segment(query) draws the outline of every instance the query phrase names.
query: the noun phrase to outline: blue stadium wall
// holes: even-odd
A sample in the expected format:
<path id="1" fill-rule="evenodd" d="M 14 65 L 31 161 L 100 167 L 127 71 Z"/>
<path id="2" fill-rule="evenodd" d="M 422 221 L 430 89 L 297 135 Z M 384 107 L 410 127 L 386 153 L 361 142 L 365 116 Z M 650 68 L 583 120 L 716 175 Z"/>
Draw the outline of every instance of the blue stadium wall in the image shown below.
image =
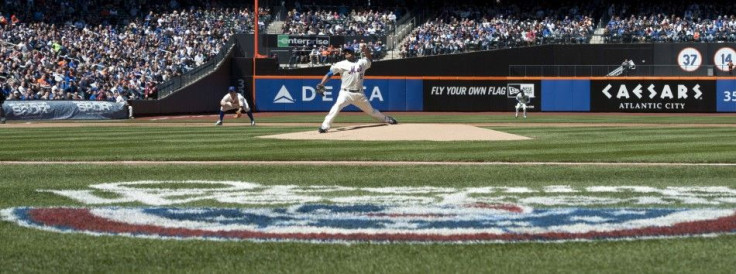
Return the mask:
<path id="1" fill-rule="evenodd" d="M 447 111 L 458 112 L 513 111 L 516 102 L 514 98 L 521 90 L 531 95 L 530 111 L 557 112 L 623 112 L 646 113 L 697 113 L 736 112 L 736 79 L 713 79 L 705 77 L 627 77 L 623 78 L 603 77 L 587 79 L 569 78 L 535 78 L 531 77 L 475 79 L 437 79 L 397 78 L 383 79 L 374 77 L 365 80 L 364 85 L 367 97 L 376 108 L 382 111 Z M 327 85 L 328 91 L 324 97 L 315 93 L 314 87 L 320 78 L 304 77 L 283 79 L 276 78 L 256 79 L 256 92 L 255 101 L 258 111 L 327 111 L 334 103 L 340 83 L 338 79 L 330 80 Z M 359 111 L 354 107 L 350 106 L 346 111 Z"/>

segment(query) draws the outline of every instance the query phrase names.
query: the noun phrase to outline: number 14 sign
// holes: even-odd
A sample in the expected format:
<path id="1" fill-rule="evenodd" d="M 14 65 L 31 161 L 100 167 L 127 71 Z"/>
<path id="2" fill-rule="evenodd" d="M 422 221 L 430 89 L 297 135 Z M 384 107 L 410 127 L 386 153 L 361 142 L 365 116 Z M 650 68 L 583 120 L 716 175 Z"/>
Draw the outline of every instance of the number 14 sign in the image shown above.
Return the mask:
<path id="1" fill-rule="evenodd" d="M 728 64 L 731 63 L 733 64 L 733 59 L 736 58 L 736 51 L 729 47 L 724 47 L 715 52 L 714 59 L 714 64 L 719 70 L 724 71 L 729 71 L 729 67 Z"/>

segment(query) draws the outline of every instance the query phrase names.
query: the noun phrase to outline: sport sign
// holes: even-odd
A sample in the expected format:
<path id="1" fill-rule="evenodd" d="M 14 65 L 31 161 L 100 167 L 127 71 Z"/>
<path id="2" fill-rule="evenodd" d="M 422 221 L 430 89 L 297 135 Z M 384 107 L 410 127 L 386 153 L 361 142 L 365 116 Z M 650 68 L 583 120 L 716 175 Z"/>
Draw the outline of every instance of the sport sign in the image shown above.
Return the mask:
<path id="1" fill-rule="evenodd" d="M 491 243 L 637 239 L 706 236 L 736 233 L 736 189 L 722 186 L 673 187 L 625 186 L 601 186 L 579 187 L 556 185 L 536 188 L 503 186 L 458 188 L 425 186 L 372 188 L 368 187 L 273 185 L 231 181 L 135 181 L 92 185 L 89 190 L 38 190 L 60 195 L 93 207 L 16 207 L 0 211 L 3 219 L 25 226 L 51 231 L 150 238 L 269 241 L 325 242 L 350 243 L 356 242 L 407 243 Z M 189 203 L 208 201 L 220 204 L 226 207 L 187 207 Z M 146 205 L 139 207 L 114 205 L 136 203 Z"/>

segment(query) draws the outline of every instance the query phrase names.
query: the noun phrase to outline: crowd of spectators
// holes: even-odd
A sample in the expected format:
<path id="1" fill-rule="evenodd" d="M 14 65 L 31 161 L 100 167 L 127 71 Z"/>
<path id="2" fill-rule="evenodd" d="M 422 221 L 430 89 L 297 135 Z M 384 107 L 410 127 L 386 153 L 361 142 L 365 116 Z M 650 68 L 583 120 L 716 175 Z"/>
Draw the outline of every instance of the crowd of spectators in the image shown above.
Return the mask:
<path id="1" fill-rule="evenodd" d="M 336 47 L 332 45 L 324 45 L 318 46 L 316 45 L 291 48 L 289 54 L 289 68 L 293 68 L 301 64 L 307 64 L 312 66 L 333 64 L 344 59 L 342 52 L 344 48 L 352 48 L 356 54 L 361 54 L 359 47 L 360 43 L 364 43 L 372 49 L 372 54 L 373 60 L 379 60 L 385 57 L 387 50 L 384 44 L 380 41 L 375 42 L 371 41 L 366 42 L 363 40 L 359 41 L 355 39 L 351 42 L 347 42 L 340 47 Z"/>
<path id="2" fill-rule="evenodd" d="M 613 4 L 609 6 L 608 14 L 612 19 L 607 23 L 604 35 L 605 41 L 609 43 L 624 42 L 628 43 L 645 42 L 736 42 L 736 17 L 733 12 L 736 11 L 732 3 L 706 3 L 700 4 L 670 3 L 666 5 L 647 5 L 641 4 L 633 6 L 626 4 L 617 5 Z"/>
<path id="3" fill-rule="evenodd" d="M 229 1 L 170 0 L 158 2 L 143 0 L 94 0 L 88 1 L 54 0 L 37 1 L 21 0 L 4 0 L 0 12 L 0 90 L 11 100 L 111 100 L 118 95 L 130 99 L 156 98 L 156 85 L 200 66 L 222 51 L 234 33 L 252 33 L 255 27 L 252 8 L 231 6 Z M 668 5 L 645 2 L 624 2 L 578 1 L 572 0 L 563 4 L 526 1 L 504 3 L 483 1 L 473 4 L 446 3 L 440 7 L 432 7 L 438 13 L 414 29 L 398 47 L 400 57 L 409 57 L 459 53 L 470 51 L 558 43 L 587 44 L 595 29 L 595 18 L 611 18 L 606 25 L 604 37 L 606 42 L 736 42 L 736 15 L 736 5 L 726 2 L 695 4 L 676 0 Z M 386 56 L 387 47 L 380 42 L 395 27 L 396 21 L 403 14 L 404 8 L 349 8 L 345 6 L 306 6 L 298 5 L 286 13 L 283 29 L 284 34 L 365 37 L 376 61 Z M 300 64 L 324 65 L 341 61 L 344 47 L 357 48 L 362 41 L 353 40 L 343 45 L 313 45 L 290 49 L 289 66 Z M 258 29 L 265 30 L 271 19 L 270 8 L 260 8 Z"/>
<path id="4" fill-rule="evenodd" d="M 546 8 L 538 5 L 533 7 L 523 7 L 513 3 L 505 6 L 486 5 L 482 6 L 471 5 L 444 7 L 439 15 L 414 29 L 406 41 L 400 45 L 400 55 L 404 57 L 427 56 L 433 55 L 459 53 L 471 50 L 484 50 L 555 43 L 587 43 L 593 33 L 595 26 L 592 17 L 576 6 L 556 8 Z"/>
<path id="5" fill-rule="evenodd" d="M 329 9 L 319 6 L 315 6 L 310 9 L 302 11 L 295 8 L 288 12 L 284 21 L 283 30 L 283 34 L 302 35 L 328 35 L 351 36 L 383 36 L 392 31 L 395 26 L 397 18 L 397 14 L 393 10 L 381 9 L 377 10 L 367 9 L 354 9 L 349 12 L 345 9 Z"/>
<path id="6" fill-rule="evenodd" d="M 7 16 L 4 10 L 0 23 L 0 85 L 9 100 L 113 100 L 117 96 L 125 96 L 129 99 L 145 99 L 156 98 L 156 84 L 161 83 L 201 65 L 222 50 L 232 35 L 241 32 L 253 32 L 254 24 L 252 9 L 244 8 L 190 7 L 184 8 L 172 0 L 166 12 L 149 11 L 146 15 L 131 11 L 125 20 L 110 21 L 110 16 L 75 16 L 77 10 L 90 10 L 91 5 L 86 5 L 82 2 L 72 2 L 77 6 L 69 5 L 69 1 L 44 1 L 43 10 L 49 13 L 60 10 L 50 16 L 37 12 L 31 17 L 20 17 L 13 13 Z M 269 21 L 268 10 L 261 10 L 260 20 Z M 27 6 L 15 6 L 10 4 L 11 9 L 16 8 L 32 10 Z M 130 0 L 130 3 L 146 2 Z"/>

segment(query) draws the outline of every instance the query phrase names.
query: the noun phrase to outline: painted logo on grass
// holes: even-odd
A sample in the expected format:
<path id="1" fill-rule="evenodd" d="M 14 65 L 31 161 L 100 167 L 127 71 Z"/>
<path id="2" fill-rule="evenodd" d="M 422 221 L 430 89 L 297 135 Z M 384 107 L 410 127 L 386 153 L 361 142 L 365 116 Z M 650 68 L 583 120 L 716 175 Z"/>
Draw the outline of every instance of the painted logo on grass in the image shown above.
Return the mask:
<path id="1" fill-rule="evenodd" d="M 270 241 L 341 242 L 402 242 L 461 243 L 604 240 L 707 236 L 736 233 L 736 210 L 731 207 L 736 201 L 736 191 L 726 187 L 684 187 L 658 188 L 634 186 L 618 187 L 589 187 L 549 186 L 536 189 L 520 187 L 448 188 L 424 187 L 365 188 L 335 186 L 271 186 L 242 182 L 187 181 L 182 182 L 142 181 L 92 185 L 94 191 L 40 190 L 54 193 L 92 205 L 109 205 L 101 207 L 54 207 L 44 208 L 20 207 L 1 210 L 2 218 L 25 226 L 51 231 L 152 238 Z M 185 203 L 207 200 L 230 205 L 249 205 L 243 208 L 186 208 Z M 136 202 L 148 205 L 144 207 L 117 207 L 110 204 Z"/>

